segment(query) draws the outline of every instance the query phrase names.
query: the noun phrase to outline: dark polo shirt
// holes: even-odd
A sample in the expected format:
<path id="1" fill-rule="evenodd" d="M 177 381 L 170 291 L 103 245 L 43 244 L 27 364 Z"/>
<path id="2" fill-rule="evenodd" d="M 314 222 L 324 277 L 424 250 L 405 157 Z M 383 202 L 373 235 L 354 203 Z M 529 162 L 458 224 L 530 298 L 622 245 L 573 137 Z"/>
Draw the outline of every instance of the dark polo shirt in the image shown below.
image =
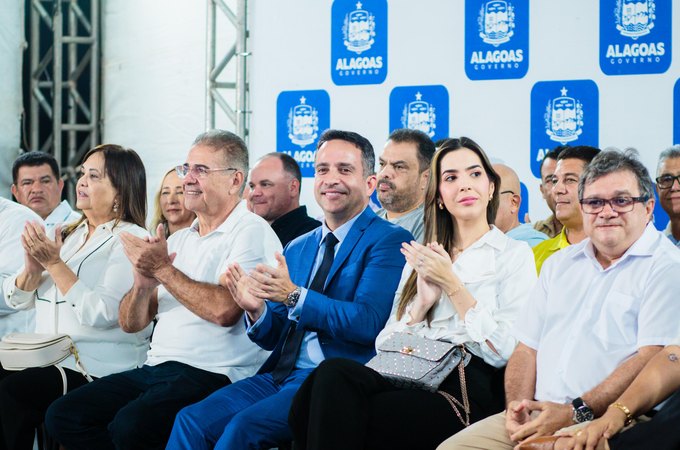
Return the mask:
<path id="1" fill-rule="evenodd" d="M 307 215 L 306 206 L 300 206 L 275 220 L 271 225 L 272 228 L 280 240 L 284 248 L 291 240 L 320 226 L 321 222 L 312 218 Z"/>

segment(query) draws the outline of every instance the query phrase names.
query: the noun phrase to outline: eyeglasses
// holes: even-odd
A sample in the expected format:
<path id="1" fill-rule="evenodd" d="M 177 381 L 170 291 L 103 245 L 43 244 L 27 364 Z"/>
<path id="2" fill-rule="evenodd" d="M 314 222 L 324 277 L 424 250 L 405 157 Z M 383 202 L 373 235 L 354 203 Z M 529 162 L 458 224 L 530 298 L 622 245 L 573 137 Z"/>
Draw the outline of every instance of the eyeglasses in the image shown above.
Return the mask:
<path id="1" fill-rule="evenodd" d="M 668 189 L 672 187 L 676 179 L 680 184 L 680 175 L 675 176 L 668 174 L 659 177 L 655 179 L 657 186 L 661 189 Z"/>
<path id="2" fill-rule="evenodd" d="M 613 211 L 619 213 L 623 213 L 632 211 L 635 203 L 638 202 L 643 203 L 650 199 L 648 196 L 631 197 L 627 196 L 621 196 L 609 199 L 589 198 L 580 200 L 581 206 L 584 213 L 591 214 L 599 214 L 604 208 L 605 204 L 609 204 Z"/>
<path id="3" fill-rule="evenodd" d="M 514 191 L 510 190 L 504 190 L 506 191 L 502 191 L 498 194 L 501 195 L 506 194 L 508 193 L 514 195 L 515 195 Z"/>
<path id="4" fill-rule="evenodd" d="M 205 166 L 201 165 L 197 165 L 191 166 L 188 164 L 183 164 L 185 165 L 180 165 L 175 168 L 177 174 L 179 178 L 183 179 L 190 174 L 194 177 L 199 179 L 203 179 L 207 177 L 211 172 L 222 171 L 230 171 L 228 170 L 239 171 L 235 168 L 217 168 L 211 169 Z"/>

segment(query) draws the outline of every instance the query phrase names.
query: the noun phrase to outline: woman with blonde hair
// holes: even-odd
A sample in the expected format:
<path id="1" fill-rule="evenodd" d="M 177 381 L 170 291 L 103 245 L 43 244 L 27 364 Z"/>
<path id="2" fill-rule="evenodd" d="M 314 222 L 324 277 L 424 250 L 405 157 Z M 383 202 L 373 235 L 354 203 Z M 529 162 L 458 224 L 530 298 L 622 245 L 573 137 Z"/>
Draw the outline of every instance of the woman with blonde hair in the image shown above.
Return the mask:
<path id="1" fill-rule="evenodd" d="M 195 219 L 195 214 L 184 207 L 184 194 L 183 183 L 177 174 L 175 167 L 165 173 L 160 188 L 156 193 L 154 202 L 155 206 L 154 215 L 151 224 L 151 232 L 156 233 L 158 226 L 162 224 L 165 238 L 169 237 L 173 233 L 178 230 L 189 227 Z"/>
<path id="2" fill-rule="evenodd" d="M 82 219 L 62 230 L 57 226 L 54 239 L 47 235 L 43 225 L 37 222 L 28 222 L 22 235 L 24 266 L 18 273 L 5 279 L 2 291 L 7 305 L 19 310 L 36 308 L 36 333 L 69 335 L 75 345 L 76 354 L 53 366 L 29 368 L 16 372 L 0 371 L 0 449 L 32 449 L 35 430 L 42 422 L 48 406 L 63 394 L 85 384 L 91 379 L 134 368 L 144 362 L 151 332 L 151 326 L 137 333 L 125 333 L 118 325 L 118 310 L 120 301 L 133 284 L 133 271 L 119 238 L 120 232 L 128 232 L 141 237 L 149 236 L 144 227 L 146 215 L 146 179 L 144 165 L 135 151 L 115 145 L 101 145 L 92 149 L 85 155 L 76 188 L 76 206 L 83 213 Z"/>
<path id="3" fill-rule="evenodd" d="M 396 386 L 378 372 L 355 361 L 335 359 L 325 361 L 309 376 L 296 395 L 289 416 L 296 450 L 362 449 L 432 449 L 467 424 L 502 409 L 503 396 L 494 389 L 498 369 L 505 365 L 516 343 L 509 330 L 521 306 L 527 299 L 536 277 L 532 253 L 527 244 L 510 239 L 492 225 L 498 208 L 500 180 L 481 148 L 469 138 L 444 140 L 433 158 L 425 202 L 425 246 L 414 241 L 402 244 L 407 263 L 396 296 L 392 315 L 375 342 L 377 350 L 396 332 L 407 332 L 423 338 L 446 341 L 462 346 L 471 357 L 461 376 L 458 367 L 440 384 L 438 392 Z"/>

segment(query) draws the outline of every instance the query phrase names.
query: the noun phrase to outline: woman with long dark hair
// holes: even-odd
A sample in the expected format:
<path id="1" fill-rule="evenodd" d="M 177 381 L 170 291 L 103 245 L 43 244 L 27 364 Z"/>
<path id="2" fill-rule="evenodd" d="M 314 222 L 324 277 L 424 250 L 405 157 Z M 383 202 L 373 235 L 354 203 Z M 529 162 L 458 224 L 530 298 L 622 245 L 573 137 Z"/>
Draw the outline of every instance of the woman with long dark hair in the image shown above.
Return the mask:
<path id="1" fill-rule="evenodd" d="M 127 334 L 118 326 L 118 305 L 133 283 L 133 271 L 118 236 L 123 230 L 141 237 L 149 235 L 144 228 L 146 213 L 146 181 L 144 165 L 135 151 L 115 145 L 101 145 L 91 150 L 85 155 L 76 189 L 77 199 L 76 205 L 83 215 L 79 221 L 61 230 L 57 227 L 54 239 L 47 235 L 43 226 L 36 222 L 27 224 L 21 239 L 24 249 L 24 266 L 18 274 L 7 278 L 3 284 L 4 301 L 11 307 L 18 309 L 36 308 L 36 333 L 68 334 L 74 342 L 78 357 L 71 356 L 57 365 L 41 368 L 30 368 L 17 372 L 4 371 L 0 389 L 0 449 L 32 449 L 35 430 L 43 421 L 45 411 L 51 402 L 67 392 L 87 383 L 89 379 L 137 367 L 145 358 L 151 327 L 137 333 Z"/>
<path id="2" fill-rule="evenodd" d="M 476 421 L 502 408 L 502 393 L 494 389 L 498 368 L 502 368 L 516 345 L 509 328 L 537 278 L 532 253 L 527 244 L 510 239 L 492 225 L 498 208 L 500 180 L 481 148 L 472 140 L 463 137 L 444 141 L 431 161 L 431 175 L 425 202 L 425 246 L 413 241 L 402 245 L 407 263 L 395 299 L 393 314 L 375 342 L 378 349 L 394 332 L 406 332 L 434 340 L 443 340 L 462 345 L 471 356 L 462 377 L 457 368 L 444 381 L 437 392 L 396 387 L 379 373 L 354 361 L 339 359 L 325 361 L 309 376 L 296 395 L 289 417 L 296 449 L 315 450 L 351 449 L 433 449 L 441 442 L 464 427 L 468 415 L 463 405 L 469 404 L 469 421 Z"/>

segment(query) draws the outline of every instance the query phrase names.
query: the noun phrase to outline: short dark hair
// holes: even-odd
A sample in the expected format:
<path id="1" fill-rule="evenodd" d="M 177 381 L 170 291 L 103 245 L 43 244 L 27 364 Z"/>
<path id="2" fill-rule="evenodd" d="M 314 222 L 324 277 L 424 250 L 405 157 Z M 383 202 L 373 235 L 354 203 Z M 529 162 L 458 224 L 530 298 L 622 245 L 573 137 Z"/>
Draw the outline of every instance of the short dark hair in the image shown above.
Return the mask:
<path id="1" fill-rule="evenodd" d="M 13 163 L 12 170 L 13 183 L 16 185 L 18 181 L 18 173 L 20 168 L 24 166 L 34 167 L 48 164 L 55 178 L 59 180 L 60 177 L 58 164 L 55 158 L 50 154 L 40 151 L 29 151 L 19 156 Z"/>
<path id="2" fill-rule="evenodd" d="M 559 161 L 566 159 L 578 159 L 584 162 L 586 165 L 592 161 L 601 151 L 599 148 L 583 145 L 578 146 L 567 147 L 562 150 L 559 155 L 557 159 Z"/>
<path id="3" fill-rule="evenodd" d="M 553 149 L 547 152 L 544 156 L 539 167 L 539 171 L 541 171 L 545 160 L 548 159 L 558 160 L 559 155 L 561 154 L 563 150 L 564 150 L 570 147 L 566 145 L 560 145 L 558 146 L 557 146 Z"/>
<path id="4" fill-rule="evenodd" d="M 636 178 L 641 196 L 649 198 L 654 198 L 653 185 L 652 180 L 646 167 L 639 161 L 637 149 L 629 148 L 623 151 L 613 148 L 609 148 L 598 154 L 586 167 L 580 178 L 578 188 L 578 195 L 580 200 L 582 200 L 585 186 L 608 174 L 620 171 L 630 171 Z"/>
<path id="5" fill-rule="evenodd" d="M 361 151 L 364 174 L 367 177 L 375 174 L 375 156 L 373 147 L 369 140 L 359 134 L 354 132 L 332 129 L 328 129 L 321 134 L 317 146 L 317 151 L 325 142 L 333 140 L 342 140 L 350 143 L 356 146 Z"/>
<path id="6" fill-rule="evenodd" d="M 293 157 L 288 154 L 284 152 L 273 152 L 265 154 L 257 161 L 261 161 L 265 159 L 270 157 L 279 159 L 282 164 L 283 170 L 291 176 L 295 178 L 300 184 L 302 180 L 301 171 L 298 164 Z"/>
<path id="7" fill-rule="evenodd" d="M 389 135 L 388 139 L 396 143 L 412 143 L 417 145 L 418 150 L 417 154 L 419 166 L 419 170 L 421 173 L 429 169 L 430 163 L 435 152 L 436 148 L 434 143 L 428 135 L 421 131 L 411 129 L 403 128 L 395 130 Z"/>
<path id="8" fill-rule="evenodd" d="M 243 173 L 243 183 L 239 192 L 242 194 L 247 181 L 249 166 L 249 158 L 247 145 L 239 136 L 229 131 L 217 129 L 213 129 L 200 134 L 196 138 L 193 143 L 193 146 L 199 145 L 203 145 L 211 147 L 217 151 L 223 152 L 225 163 L 234 167 Z"/>

